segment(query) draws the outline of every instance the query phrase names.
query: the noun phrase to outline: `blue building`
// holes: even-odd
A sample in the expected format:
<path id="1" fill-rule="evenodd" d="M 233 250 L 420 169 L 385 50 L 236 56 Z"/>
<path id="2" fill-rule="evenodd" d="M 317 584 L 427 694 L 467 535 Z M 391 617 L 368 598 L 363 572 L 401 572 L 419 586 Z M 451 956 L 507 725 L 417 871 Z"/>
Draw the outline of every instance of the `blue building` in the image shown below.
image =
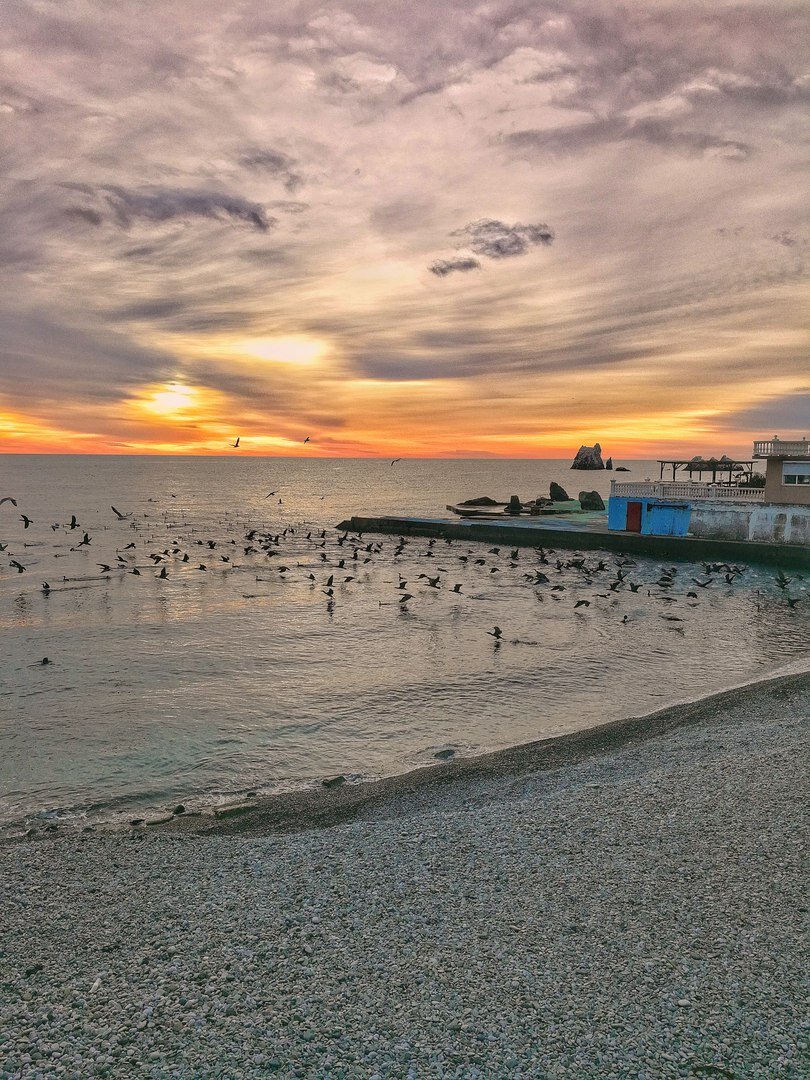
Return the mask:
<path id="1" fill-rule="evenodd" d="M 611 495 L 608 504 L 608 527 L 612 530 L 635 532 L 644 535 L 675 536 L 687 536 L 691 515 L 691 503 L 683 501 L 674 501 L 654 496 L 621 496 Z"/>

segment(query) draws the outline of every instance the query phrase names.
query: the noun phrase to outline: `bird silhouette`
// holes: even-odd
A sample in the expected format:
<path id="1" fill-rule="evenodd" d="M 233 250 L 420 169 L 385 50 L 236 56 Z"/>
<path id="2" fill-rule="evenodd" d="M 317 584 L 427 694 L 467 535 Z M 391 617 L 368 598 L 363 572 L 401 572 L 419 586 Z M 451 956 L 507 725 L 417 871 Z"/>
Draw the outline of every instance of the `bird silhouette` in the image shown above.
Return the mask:
<path id="1" fill-rule="evenodd" d="M 125 514 L 116 509 L 114 506 L 111 506 L 112 511 L 114 512 L 118 520 L 127 520 L 133 515 L 129 514 Z"/>
<path id="2" fill-rule="evenodd" d="M 502 631 L 499 626 L 495 626 L 492 631 L 488 631 L 487 634 L 494 637 L 498 641 L 502 638 Z"/>
<path id="3" fill-rule="evenodd" d="M 23 573 L 26 568 L 16 560 L 10 560 L 10 566 L 16 568 L 18 573 Z"/>
<path id="4" fill-rule="evenodd" d="M 305 443 L 309 443 L 310 441 L 310 436 L 308 436 L 302 441 Z"/>
<path id="5" fill-rule="evenodd" d="M 22 514 L 21 519 L 24 523 L 24 529 L 28 529 L 31 524 L 33 523 L 33 519 L 31 519 L 24 514 Z"/>
<path id="6" fill-rule="evenodd" d="M 391 462 L 391 466 L 392 466 L 396 463 L 402 460 L 403 459 L 399 457 L 394 459 Z"/>
<path id="7" fill-rule="evenodd" d="M 231 444 L 233 448 L 238 448 L 240 444 L 240 437 L 237 437 L 235 442 Z"/>
<path id="8" fill-rule="evenodd" d="M 12 497 L 4 497 L 0 499 L 0 505 L 6 502 L 10 502 L 14 507 L 17 507 L 17 501 Z"/>

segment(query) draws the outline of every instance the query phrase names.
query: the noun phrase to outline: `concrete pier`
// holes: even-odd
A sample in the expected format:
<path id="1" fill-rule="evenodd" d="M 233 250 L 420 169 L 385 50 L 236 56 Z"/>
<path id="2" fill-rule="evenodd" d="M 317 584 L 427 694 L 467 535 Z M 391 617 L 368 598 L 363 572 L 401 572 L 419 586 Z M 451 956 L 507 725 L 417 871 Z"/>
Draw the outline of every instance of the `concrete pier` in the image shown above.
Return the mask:
<path id="1" fill-rule="evenodd" d="M 354 516 L 339 523 L 337 528 L 355 533 L 379 533 L 406 536 L 422 536 L 528 547 L 561 548 L 575 550 L 601 549 L 629 554 L 695 562 L 704 561 L 749 562 L 810 567 L 810 548 L 798 545 L 685 537 L 645 535 L 612 530 L 591 520 L 579 526 L 570 519 L 544 519 L 540 525 L 537 518 L 497 520 Z"/>

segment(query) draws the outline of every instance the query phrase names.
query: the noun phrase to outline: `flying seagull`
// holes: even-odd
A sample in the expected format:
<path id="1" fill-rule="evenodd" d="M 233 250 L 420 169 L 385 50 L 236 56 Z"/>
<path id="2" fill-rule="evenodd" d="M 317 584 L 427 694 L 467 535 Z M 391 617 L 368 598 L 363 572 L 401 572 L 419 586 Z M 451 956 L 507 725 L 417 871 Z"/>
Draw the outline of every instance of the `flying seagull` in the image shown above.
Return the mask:
<path id="1" fill-rule="evenodd" d="M 311 442 L 310 441 L 310 436 L 308 436 L 302 441 L 305 443 Z"/>
<path id="2" fill-rule="evenodd" d="M 114 512 L 118 520 L 122 521 L 128 519 L 132 514 L 125 514 L 121 512 L 113 506 L 111 506 L 112 511 Z"/>
<path id="3" fill-rule="evenodd" d="M 17 507 L 17 500 L 11 497 L 4 497 L 0 499 L 0 505 L 6 502 L 10 502 L 13 506 Z"/>
<path id="4" fill-rule="evenodd" d="M 21 520 L 23 520 L 25 529 L 28 529 L 33 522 L 33 520 L 29 518 L 24 514 L 21 515 Z"/>
<path id="5" fill-rule="evenodd" d="M 240 443 L 240 437 L 237 437 L 235 443 L 231 444 L 234 448 L 238 448 Z"/>
<path id="6" fill-rule="evenodd" d="M 391 462 L 391 466 L 392 466 L 403 459 L 400 457 L 393 459 Z"/>

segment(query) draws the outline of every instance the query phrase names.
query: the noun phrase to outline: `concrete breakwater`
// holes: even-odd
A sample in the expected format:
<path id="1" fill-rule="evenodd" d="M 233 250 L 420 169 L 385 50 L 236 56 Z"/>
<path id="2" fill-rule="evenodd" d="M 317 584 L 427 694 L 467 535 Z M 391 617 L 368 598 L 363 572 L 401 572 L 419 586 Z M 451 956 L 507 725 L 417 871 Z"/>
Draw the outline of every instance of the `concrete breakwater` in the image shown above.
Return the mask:
<path id="1" fill-rule="evenodd" d="M 555 547 L 578 550 L 604 550 L 680 560 L 695 561 L 720 559 L 741 562 L 759 562 L 774 565 L 810 566 L 810 547 L 801 545 L 693 537 L 658 536 L 612 531 L 604 525 L 593 523 L 577 526 L 565 519 L 556 520 L 544 519 L 542 524 L 535 524 L 536 518 L 499 521 L 461 521 L 437 518 L 356 516 L 339 522 L 336 528 L 357 533 L 381 533 L 407 536 L 411 535 L 536 547 Z"/>

